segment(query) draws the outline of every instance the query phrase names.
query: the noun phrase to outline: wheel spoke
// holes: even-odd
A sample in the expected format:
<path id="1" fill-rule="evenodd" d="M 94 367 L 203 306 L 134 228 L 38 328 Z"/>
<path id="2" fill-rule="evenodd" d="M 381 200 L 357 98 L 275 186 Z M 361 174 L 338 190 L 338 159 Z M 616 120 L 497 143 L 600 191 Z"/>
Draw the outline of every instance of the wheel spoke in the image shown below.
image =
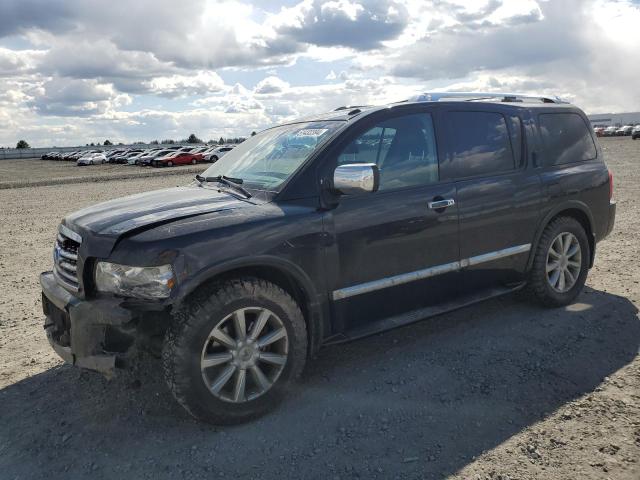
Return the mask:
<path id="1" fill-rule="evenodd" d="M 264 328 L 270 316 L 270 311 L 263 310 L 258 317 L 254 324 L 251 332 L 249 338 L 255 341 Z"/>
<path id="2" fill-rule="evenodd" d="M 234 390 L 233 398 L 235 402 L 243 401 L 245 397 L 246 375 L 246 369 L 241 369 L 237 372 L 235 385 Z"/>
<path id="3" fill-rule="evenodd" d="M 569 259 L 578 253 L 580 247 L 579 246 L 577 243 L 572 246 L 571 247 L 566 254 Z"/>
<path id="4" fill-rule="evenodd" d="M 238 340 L 244 339 L 246 336 L 246 325 L 245 314 L 244 310 L 237 310 L 233 315 L 233 319 L 236 336 Z"/>
<path id="5" fill-rule="evenodd" d="M 250 367 L 251 369 L 252 375 L 254 379 L 257 384 L 263 392 L 264 391 L 271 387 L 271 383 L 261 370 L 257 365 L 254 365 Z"/>
<path id="6" fill-rule="evenodd" d="M 548 273 L 555 270 L 559 267 L 560 263 L 559 261 L 555 261 L 557 262 L 549 263 L 547 264 L 546 271 Z"/>
<path id="7" fill-rule="evenodd" d="M 575 282 L 575 278 L 568 268 L 564 270 L 564 274 L 565 274 L 568 285 L 566 285 L 570 288 Z"/>
<path id="8" fill-rule="evenodd" d="M 270 333 L 259 339 L 258 338 L 257 344 L 259 348 L 263 348 L 285 337 L 286 337 L 286 331 L 284 327 L 281 328 Z"/>
<path id="9" fill-rule="evenodd" d="M 555 288 L 557 286 L 559 279 L 560 274 L 560 270 L 558 269 L 556 269 L 549 278 L 549 281 L 551 285 Z"/>
<path id="10" fill-rule="evenodd" d="M 236 367 L 233 365 L 229 365 L 218 377 L 215 381 L 210 388 L 214 393 L 219 393 L 221 389 L 225 386 L 236 370 Z"/>
<path id="11" fill-rule="evenodd" d="M 202 360 L 201 364 L 202 368 L 207 368 L 223 364 L 229 362 L 232 358 L 232 354 L 229 352 L 223 352 L 225 353 L 212 354 L 206 355 Z"/>
<path id="12" fill-rule="evenodd" d="M 281 365 L 285 364 L 287 358 L 286 355 L 282 355 L 270 352 L 260 352 L 259 359 L 267 363 L 275 365 Z"/>
<path id="13" fill-rule="evenodd" d="M 564 270 L 560 270 L 559 272 L 559 276 L 558 289 L 562 291 L 565 290 L 565 272 Z"/>
<path id="14" fill-rule="evenodd" d="M 211 336 L 213 338 L 221 344 L 226 347 L 230 349 L 236 348 L 236 341 L 219 328 L 217 328 L 212 331 Z"/>
<path id="15" fill-rule="evenodd" d="M 567 234 L 564 236 L 563 243 L 563 253 L 566 255 L 570 247 L 572 242 L 572 238 L 571 234 Z"/>
<path id="16" fill-rule="evenodd" d="M 554 247 L 555 244 L 551 246 L 549 250 L 549 255 L 555 259 L 559 259 L 560 255 L 554 248 Z"/>
<path id="17" fill-rule="evenodd" d="M 553 247 L 554 250 L 558 252 L 563 252 L 564 250 L 562 235 L 559 235 L 554 242 Z"/>

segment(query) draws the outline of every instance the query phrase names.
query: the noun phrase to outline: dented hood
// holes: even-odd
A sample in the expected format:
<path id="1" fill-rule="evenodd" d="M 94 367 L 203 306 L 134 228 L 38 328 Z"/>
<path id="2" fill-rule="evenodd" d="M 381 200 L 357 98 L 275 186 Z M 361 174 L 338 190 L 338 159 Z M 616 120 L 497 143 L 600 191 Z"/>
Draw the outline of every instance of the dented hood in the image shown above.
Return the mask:
<path id="1" fill-rule="evenodd" d="M 215 189 L 199 187 L 194 185 L 153 191 L 124 197 L 99 204 L 79 210 L 67 216 L 63 222 L 74 231 L 91 233 L 98 236 L 119 236 L 131 231 L 178 219 L 197 215 L 249 206 L 254 203 L 239 199 L 228 193 Z"/>

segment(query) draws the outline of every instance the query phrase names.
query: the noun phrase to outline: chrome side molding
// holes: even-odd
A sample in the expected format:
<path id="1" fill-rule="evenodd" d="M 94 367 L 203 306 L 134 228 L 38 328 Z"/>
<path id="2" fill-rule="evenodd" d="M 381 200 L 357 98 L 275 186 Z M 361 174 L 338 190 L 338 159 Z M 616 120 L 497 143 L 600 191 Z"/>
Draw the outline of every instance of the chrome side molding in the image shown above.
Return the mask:
<path id="1" fill-rule="evenodd" d="M 531 250 L 531 244 L 524 244 L 464 259 L 458 261 L 431 267 L 424 269 L 384 278 L 336 290 L 332 294 L 333 300 L 339 300 L 362 294 L 369 293 L 378 290 L 432 277 L 438 275 L 460 270 L 464 268 L 527 252 Z"/>

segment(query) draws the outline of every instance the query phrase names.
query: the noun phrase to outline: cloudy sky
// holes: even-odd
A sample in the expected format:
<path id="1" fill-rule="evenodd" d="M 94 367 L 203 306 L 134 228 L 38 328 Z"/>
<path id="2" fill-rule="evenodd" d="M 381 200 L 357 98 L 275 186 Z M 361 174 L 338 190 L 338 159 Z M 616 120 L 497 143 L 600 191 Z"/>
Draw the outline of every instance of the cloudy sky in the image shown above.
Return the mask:
<path id="1" fill-rule="evenodd" d="M 243 135 L 289 119 L 349 104 L 379 104 L 403 99 L 420 91 L 448 89 L 553 93 L 566 97 L 590 113 L 640 111 L 640 0 L 283 0 L 223 1 L 201 0 L 0 0 L 0 146 L 12 146 L 22 137 L 33 146 L 74 145 L 98 141 L 124 141 L 182 138 L 193 132 L 205 139 Z"/>

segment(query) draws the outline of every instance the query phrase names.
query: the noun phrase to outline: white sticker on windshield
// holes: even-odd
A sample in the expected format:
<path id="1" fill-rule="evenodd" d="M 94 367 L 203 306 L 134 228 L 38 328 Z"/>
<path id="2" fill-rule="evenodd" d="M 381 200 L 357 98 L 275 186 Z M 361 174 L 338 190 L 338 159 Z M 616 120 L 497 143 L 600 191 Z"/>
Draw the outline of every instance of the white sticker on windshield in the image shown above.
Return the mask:
<path id="1" fill-rule="evenodd" d="M 329 130 L 327 129 L 304 129 L 297 132 L 296 137 L 318 137 L 322 135 Z"/>

